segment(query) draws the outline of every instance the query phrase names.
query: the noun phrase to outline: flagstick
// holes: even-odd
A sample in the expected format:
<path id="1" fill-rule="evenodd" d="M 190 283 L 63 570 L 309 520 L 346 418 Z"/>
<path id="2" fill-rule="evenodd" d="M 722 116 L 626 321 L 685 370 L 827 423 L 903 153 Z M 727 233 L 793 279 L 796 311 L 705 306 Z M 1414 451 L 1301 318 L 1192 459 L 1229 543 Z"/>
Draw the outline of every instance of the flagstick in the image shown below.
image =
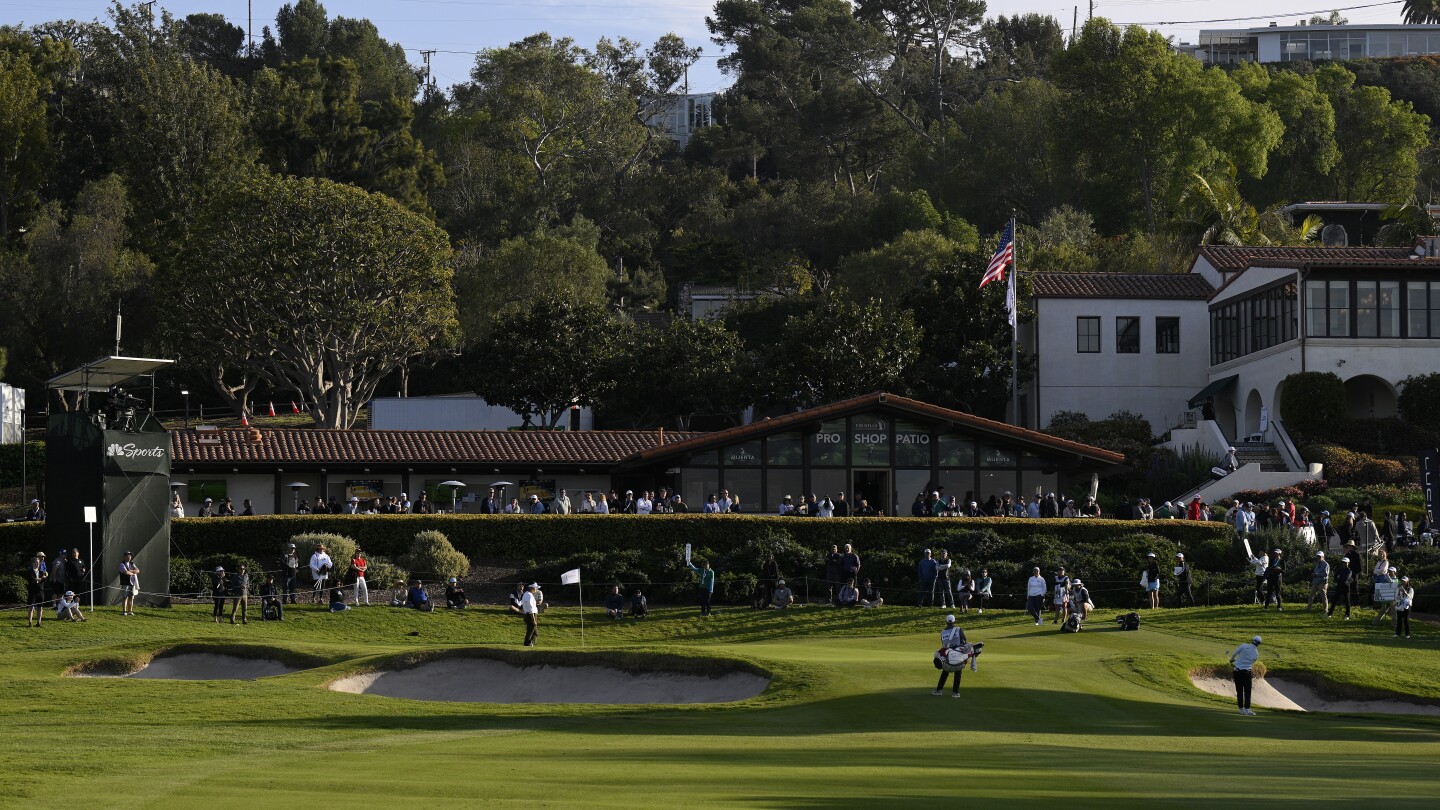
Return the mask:
<path id="1" fill-rule="evenodd" d="M 577 581 L 577 587 L 580 609 L 580 629 L 582 645 L 582 650 L 585 646 L 584 625 L 585 615 L 583 605 L 583 586 Z"/>

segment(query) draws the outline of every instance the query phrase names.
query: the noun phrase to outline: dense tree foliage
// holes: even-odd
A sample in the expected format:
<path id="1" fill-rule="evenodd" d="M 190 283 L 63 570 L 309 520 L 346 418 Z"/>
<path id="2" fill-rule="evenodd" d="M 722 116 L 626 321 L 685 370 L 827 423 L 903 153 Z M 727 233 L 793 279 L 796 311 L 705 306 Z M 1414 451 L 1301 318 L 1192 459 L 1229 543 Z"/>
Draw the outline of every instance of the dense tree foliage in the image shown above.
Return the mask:
<path id="1" fill-rule="evenodd" d="M 975 288 L 997 233 L 1013 214 L 1019 222 L 1019 263 L 1029 271 L 1182 271 L 1198 243 L 1295 244 L 1314 236 L 1309 224 L 1286 220 L 1278 207 L 1300 199 L 1348 199 L 1396 206 L 1384 238 L 1402 242 L 1430 226 L 1422 208 L 1440 174 L 1440 63 L 1431 58 L 1206 67 L 1153 32 L 1094 19 L 1067 42 L 1067 27 L 1043 14 L 988 17 L 980 0 L 718 0 L 705 20 L 731 87 L 713 97 L 685 98 L 686 74 L 702 50 L 672 33 L 645 44 L 614 36 L 583 44 L 542 32 L 478 53 L 468 79 L 448 89 L 425 85 L 402 44 L 385 40 L 370 20 L 332 17 L 318 0 L 291 0 L 254 43 L 220 12 L 175 17 L 149 6 L 115 4 L 104 24 L 60 21 L 0 30 L 0 332 L 10 380 L 29 385 L 105 346 L 98 326 L 120 305 L 127 314 L 126 345 L 138 352 L 180 351 L 194 389 L 204 381 L 237 410 L 253 392 L 304 398 L 324 424 L 346 424 L 355 399 L 388 385 L 422 394 L 472 387 L 550 424 L 575 402 L 596 404 L 604 422 L 638 426 L 732 421 L 745 404 L 780 410 L 882 387 L 1001 417 L 1014 374 L 1027 375 L 1031 358 L 1012 366 L 1001 291 Z M 386 327 L 361 336 L 394 357 L 356 372 L 347 394 L 334 363 L 303 381 L 278 367 L 275 334 L 257 332 L 240 342 L 219 337 L 249 305 L 303 319 L 339 288 L 295 271 L 262 271 L 283 255 L 253 190 L 275 189 L 312 235 L 352 258 L 389 250 L 355 218 L 321 218 L 338 195 L 401 229 L 391 237 L 438 247 L 421 290 L 399 290 L 400 277 L 354 276 L 354 286 L 434 298 L 422 337 Z M 695 322 L 686 291 L 744 299 L 718 322 Z M 681 121 L 692 131 L 683 151 L 665 130 Z M 213 268 L 201 259 L 225 244 L 236 250 Z M 343 245 L 336 228 L 361 228 Z M 300 311 L 278 306 L 285 290 Z"/>

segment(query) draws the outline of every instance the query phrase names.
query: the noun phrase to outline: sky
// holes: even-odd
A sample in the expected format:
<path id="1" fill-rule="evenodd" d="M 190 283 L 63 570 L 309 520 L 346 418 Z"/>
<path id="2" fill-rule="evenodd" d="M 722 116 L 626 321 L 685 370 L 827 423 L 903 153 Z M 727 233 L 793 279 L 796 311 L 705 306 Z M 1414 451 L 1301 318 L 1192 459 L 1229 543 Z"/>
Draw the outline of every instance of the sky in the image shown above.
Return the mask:
<path id="1" fill-rule="evenodd" d="M 431 64 L 435 82 L 445 88 L 467 80 L 477 50 L 503 46 L 537 32 L 569 37 L 587 48 L 602 36 L 630 38 L 647 45 L 670 31 L 703 48 L 705 54 L 689 74 L 690 92 L 720 91 L 730 83 L 716 66 L 721 50 L 709 39 L 704 20 L 713 7 L 713 0 L 417 0 L 323 0 L 330 17 L 366 18 L 375 23 L 383 38 L 406 47 L 413 64 L 421 65 L 420 50 L 435 49 Z M 1330 6 L 1311 0 L 1110 0 L 1096 3 L 1094 13 L 1121 24 L 1143 23 L 1181 41 L 1195 43 L 1202 28 L 1259 27 L 1273 20 L 1287 26 L 1316 13 L 1325 17 L 1331 9 L 1360 5 L 1372 7 L 1340 11 L 1353 24 L 1400 23 L 1401 0 L 1374 5 L 1374 0 L 1341 0 Z M 0 24 L 31 24 L 57 19 L 106 20 L 109 0 L 0 0 Z M 1077 7 L 1057 0 L 990 0 L 987 17 L 1035 12 L 1055 16 L 1068 30 Z M 242 28 L 246 24 L 247 0 L 157 0 L 159 6 L 178 16 L 201 12 L 221 13 Z M 271 25 L 284 0 L 249 0 L 256 40 L 265 25 Z M 1252 16 L 1250 21 L 1204 23 L 1199 21 Z M 1082 21 L 1089 10 L 1084 4 L 1077 9 Z"/>

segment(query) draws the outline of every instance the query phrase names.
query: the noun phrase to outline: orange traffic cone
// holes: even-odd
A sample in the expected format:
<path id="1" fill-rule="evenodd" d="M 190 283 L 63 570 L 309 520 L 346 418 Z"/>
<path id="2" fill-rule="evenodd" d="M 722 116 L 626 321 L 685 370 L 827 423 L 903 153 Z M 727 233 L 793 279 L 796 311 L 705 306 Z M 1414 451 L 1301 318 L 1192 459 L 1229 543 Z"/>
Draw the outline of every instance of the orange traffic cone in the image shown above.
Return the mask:
<path id="1" fill-rule="evenodd" d="M 292 409 L 292 414 L 298 414 L 301 412 L 298 406 L 295 401 L 291 401 Z"/>
<path id="2" fill-rule="evenodd" d="M 272 417 L 276 416 L 275 408 L 274 408 L 273 401 L 269 403 L 269 416 Z"/>
<path id="3" fill-rule="evenodd" d="M 242 411 L 241 420 L 241 427 L 249 427 L 248 417 L 245 411 Z"/>

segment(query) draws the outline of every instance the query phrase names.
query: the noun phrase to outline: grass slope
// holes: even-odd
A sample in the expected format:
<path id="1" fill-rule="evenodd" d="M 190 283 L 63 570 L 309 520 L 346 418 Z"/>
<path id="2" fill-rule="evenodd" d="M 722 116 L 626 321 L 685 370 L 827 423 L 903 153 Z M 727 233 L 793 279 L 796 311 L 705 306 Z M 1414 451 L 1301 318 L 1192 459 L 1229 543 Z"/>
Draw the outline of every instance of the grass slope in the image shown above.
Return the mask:
<path id="1" fill-rule="evenodd" d="M 1425 625 L 1409 643 L 1392 641 L 1388 629 L 1239 607 L 1159 613 L 1138 633 L 1120 633 L 1100 615 L 1082 635 L 1062 635 L 1011 613 L 963 617 L 972 639 L 988 642 L 978 674 L 966 674 L 961 700 L 930 696 L 936 674 L 928 659 L 938 639 L 937 611 L 897 608 L 852 613 L 813 607 L 785 615 L 729 609 L 706 621 L 689 610 L 663 609 L 646 622 L 586 620 L 587 648 L 738 657 L 776 675 L 768 693 L 740 704 L 689 707 L 499 706 L 415 702 L 329 692 L 322 684 L 394 654 L 475 645 L 516 647 L 523 632 L 517 620 L 495 609 L 425 615 L 379 607 L 334 615 L 303 607 L 284 624 L 213 625 L 203 607 L 185 607 L 124 619 L 104 610 L 86 625 L 1 625 L 0 692 L 0 754 L 8 785 L 0 804 L 26 805 L 48 796 L 90 797 L 92 807 L 311 806 L 329 797 L 393 805 L 442 800 L 462 806 L 706 806 L 873 807 L 989 798 L 1024 805 L 1103 805 L 1142 800 L 1170 805 L 1301 805 L 1386 799 L 1388 804 L 1430 806 L 1439 790 L 1440 720 L 1415 718 L 1261 712 L 1258 718 L 1239 718 L 1229 702 L 1191 689 L 1184 675 L 1255 632 L 1265 634 L 1264 659 L 1272 668 L 1321 671 L 1345 685 L 1377 687 L 1440 702 L 1434 667 L 1440 634 Z M 203 643 L 288 649 L 320 667 L 258 682 L 175 682 L 61 678 L 59 672 L 84 661 L 143 657 L 160 648 Z M 558 608 L 542 617 L 541 643 L 548 648 L 579 648 L 577 612 Z"/>

